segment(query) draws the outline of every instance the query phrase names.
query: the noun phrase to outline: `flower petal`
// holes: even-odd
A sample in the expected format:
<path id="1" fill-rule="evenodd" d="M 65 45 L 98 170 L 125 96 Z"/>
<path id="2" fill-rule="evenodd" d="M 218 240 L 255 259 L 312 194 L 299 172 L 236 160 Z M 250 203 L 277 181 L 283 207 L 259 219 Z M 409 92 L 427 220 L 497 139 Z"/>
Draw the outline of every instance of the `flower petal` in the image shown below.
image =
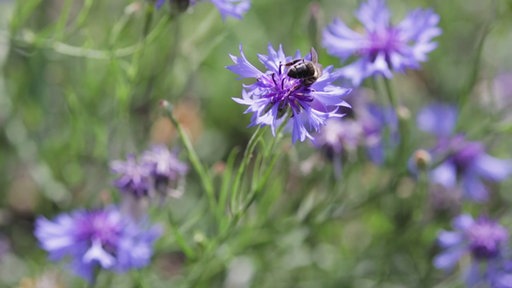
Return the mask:
<path id="1" fill-rule="evenodd" d="M 356 13 L 356 15 L 360 22 L 364 25 L 367 30 L 372 31 L 388 26 L 390 21 L 390 13 L 387 7 L 385 0 L 368 0 L 367 2 L 362 4 Z"/>
<path id="2" fill-rule="evenodd" d="M 487 154 L 483 154 L 477 158 L 474 164 L 473 168 L 477 174 L 486 179 L 498 182 L 498 181 L 502 181 L 509 177 L 512 172 L 512 161 L 510 160 L 499 159 L 491 156 Z"/>
<path id="3" fill-rule="evenodd" d="M 456 108 L 454 106 L 436 103 L 427 106 L 420 110 L 417 117 L 417 123 L 420 130 L 442 137 L 446 137 L 450 136 L 453 132 L 455 127 L 458 115 Z"/>
<path id="4" fill-rule="evenodd" d="M 433 259 L 433 263 L 436 268 L 439 269 L 447 271 L 453 269 L 459 260 L 465 252 L 466 251 L 463 246 L 458 246 L 452 249 L 449 249 L 438 255 Z"/>
<path id="5" fill-rule="evenodd" d="M 464 191 L 464 196 L 476 202 L 486 202 L 488 199 L 488 193 L 487 189 L 476 173 L 466 173 L 462 179 L 462 183 Z"/>
<path id="6" fill-rule="evenodd" d="M 435 183 L 440 184 L 447 188 L 451 188 L 455 187 L 457 181 L 456 176 L 456 169 L 454 165 L 450 162 L 449 161 L 445 161 L 437 167 L 430 172 L 430 179 Z"/>
<path id="7" fill-rule="evenodd" d="M 224 21 L 228 17 L 232 17 L 238 19 L 242 19 L 243 15 L 250 9 L 251 4 L 251 0 L 210 0 L 216 7 L 219 11 Z"/>
<path id="8" fill-rule="evenodd" d="M 230 56 L 235 65 L 226 66 L 226 68 L 234 73 L 240 75 L 241 77 L 239 78 L 256 78 L 260 77 L 263 73 L 251 64 L 246 58 L 243 52 L 242 45 L 240 45 L 239 48 L 240 53 L 241 57 L 238 57 L 231 55 Z"/>

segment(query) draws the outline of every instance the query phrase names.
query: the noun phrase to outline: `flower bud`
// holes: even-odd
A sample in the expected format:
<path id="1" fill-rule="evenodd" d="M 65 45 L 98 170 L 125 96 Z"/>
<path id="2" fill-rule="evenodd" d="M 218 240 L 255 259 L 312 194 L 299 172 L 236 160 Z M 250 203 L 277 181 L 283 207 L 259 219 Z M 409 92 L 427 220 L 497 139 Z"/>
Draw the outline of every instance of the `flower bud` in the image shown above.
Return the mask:
<path id="1" fill-rule="evenodd" d="M 415 151 L 413 158 L 414 162 L 416 166 L 419 170 L 426 170 L 430 165 L 432 161 L 432 158 L 429 152 L 423 149 L 418 149 L 420 150 Z"/>

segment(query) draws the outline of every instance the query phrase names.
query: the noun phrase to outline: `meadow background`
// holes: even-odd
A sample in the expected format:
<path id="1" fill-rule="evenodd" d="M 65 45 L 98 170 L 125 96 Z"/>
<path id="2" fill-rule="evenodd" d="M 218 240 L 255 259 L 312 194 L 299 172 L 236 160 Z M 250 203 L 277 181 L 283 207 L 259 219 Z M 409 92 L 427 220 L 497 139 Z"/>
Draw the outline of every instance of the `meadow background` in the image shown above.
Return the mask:
<path id="1" fill-rule="evenodd" d="M 87 283 L 66 271 L 64 262 L 51 263 L 33 235 L 35 218 L 39 215 L 52 216 L 75 209 L 101 207 L 120 200 L 120 195 L 111 184 L 115 177 L 109 170 L 109 161 L 124 158 L 127 153 L 140 153 L 155 142 L 185 152 L 175 128 L 159 104 L 163 98 L 173 105 L 175 116 L 189 134 L 199 158 L 207 169 L 217 192 L 233 180 L 246 145 L 255 128 L 247 128 L 251 118 L 232 98 L 241 95 L 242 81 L 224 67 L 232 64 L 228 54 L 238 55 L 238 47 L 242 43 L 246 57 L 257 64 L 256 53 L 266 53 L 268 43 L 282 45 L 289 56 L 299 49 L 304 56 L 313 45 L 323 66 L 343 67 L 338 59 L 327 54 L 320 44 L 321 32 L 334 17 L 341 17 L 351 28 L 359 25 L 353 14 L 359 1 L 254 0 L 243 20 L 223 19 L 210 2 L 198 3 L 181 16 L 170 18 L 168 5 L 154 12 L 147 27 L 147 1 L 51 0 L 1 0 L 0 11 L 0 287 L 86 287 Z M 228 213 L 218 215 L 212 211 L 197 173 L 190 167 L 183 196 L 150 208 L 151 218 L 166 230 L 156 244 L 152 265 L 126 274 L 100 273 L 96 287 L 464 287 L 462 268 L 447 274 L 434 268 L 431 261 L 439 250 L 435 243 L 438 231 L 450 228 L 450 220 L 459 213 L 486 214 L 511 228 L 512 180 L 491 185 L 491 199 L 483 204 L 456 201 L 439 207 L 428 188 L 407 174 L 407 166 L 375 165 L 361 151 L 355 158 L 343 160 L 343 176 L 337 177 L 331 163 L 308 141 L 291 144 L 289 135 L 270 148 L 271 132 L 264 128 L 264 143 L 256 151 L 250 166 L 272 171 L 259 188 L 261 195 L 234 223 Z M 442 35 L 435 39 L 439 44 L 419 70 L 395 75 L 391 82 L 400 101 L 410 111 L 410 141 L 405 149 L 410 156 L 416 149 L 432 147 L 433 137 L 414 128 L 417 111 L 434 100 L 457 105 L 460 114 L 457 128 L 471 139 L 484 142 L 490 154 L 500 158 L 512 158 L 512 118 L 509 113 L 512 103 L 512 2 L 508 0 L 388 1 L 394 24 L 413 8 L 430 7 L 441 16 Z M 387 104 L 378 87 L 369 82 L 364 83 L 376 103 Z M 244 195 L 254 183 L 248 172 L 239 194 Z M 192 249 L 195 257 L 186 257 L 180 240 Z M 176 240 L 175 228 L 180 230 L 184 239 Z M 190 163 L 185 153 L 180 153 L 182 161 Z M 148 37 L 142 42 L 145 26 Z M 49 280 L 48 286 L 35 285 Z M 275 167 L 268 163 L 276 157 Z"/>

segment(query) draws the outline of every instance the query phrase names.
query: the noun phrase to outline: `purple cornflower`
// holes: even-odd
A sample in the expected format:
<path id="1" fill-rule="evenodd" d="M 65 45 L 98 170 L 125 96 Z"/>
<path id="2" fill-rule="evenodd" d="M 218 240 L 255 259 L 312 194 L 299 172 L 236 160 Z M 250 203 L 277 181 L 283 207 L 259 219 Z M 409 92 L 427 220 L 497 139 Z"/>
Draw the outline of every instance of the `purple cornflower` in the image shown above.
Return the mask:
<path id="1" fill-rule="evenodd" d="M 324 150 L 330 158 L 339 156 L 345 152 L 351 153 L 355 151 L 361 143 L 363 135 L 363 128 L 359 122 L 353 119 L 344 119 L 332 118 L 327 120 L 326 124 L 315 137 L 313 142 L 315 146 Z"/>
<path id="2" fill-rule="evenodd" d="M 253 113 L 250 126 L 258 125 L 262 126 L 269 125 L 274 136 L 277 128 L 289 117 L 292 131 L 292 142 L 303 141 L 307 138 L 314 139 L 310 132 L 315 132 L 325 125 L 328 118 L 333 117 L 341 117 L 342 115 L 336 113 L 338 107 L 343 106 L 350 107 L 343 99 L 351 90 L 330 84 L 338 78 L 333 72 L 333 66 L 326 67 L 319 78 L 310 85 L 305 85 L 301 79 L 292 78 L 287 75 L 288 68 L 285 64 L 301 57 L 298 51 L 294 58 L 285 55 L 281 45 L 276 52 L 269 43 L 268 49 L 269 55 L 258 55 L 259 60 L 265 67 L 267 71 L 262 72 L 252 65 L 246 58 L 240 45 L 240 57 L 229 55 L 235 64 L 226 68 L 244 78 L 256 78 L 256 83 L 249 85 L 244 85 L 241 98 L 232 98 L 236 102 L 250 107 L 244 113 Z M 306 59 L 311 61 L 311 54 Z"/>
<path id="3" fill-rule="evenodd" d="M 364 27 L 364 33 L 361 34 L 347 27 L 343 21 L 337 19 L 323 31 L 323 44 L 329 53 L 340 58 L 344 61 L 354 55 L 358 60 L 341 69 L 341 74 L 352 81 L 356 87 L 366 78 L 378 74 L 391 78 L 393 70 L 403 73 L 406 69 L 418 69 L 421 62 L 426 61 L 428 53 L 435 49 L 438 45 L 431 40 L 442 33 L 438 26 L 439 16 L 430 9 L 417 9 L 412 11 L 396 27 L 390 23 L 390 12 L 387 7 L 385 0 L 369 0 L 363 3 L 355 14 Z"/>
<path id="4" fill-rule="evenodd" d="M 482 81 L 477 87 L 474 97 L 479 98 L 481 104 L 488 110 L 492 111 L 493 115 L 499 115 L 500 120 L 507 123 L 512 121 L 512 114 L 510 113 L 512 106 L 512 71 L 505 72 L 502 72 L 498 74 L 492 79 Z"/>
<path id="5" fill-rule="evenodd" d="M 111 169 L 114 173 L 119 175 L 119 178 L 115 180 L 114 184 L 121 192 L 133 195 L 139 197 L 148 196 L 152 191 L 153 187 L 152 170 L 151 166 L 137 160 L 134 155 L 128 155 L 127 160 L 125 161 L 117 160 L 111 162 Z"/>
<path id="6" fill-rule="evenodd" d="M 363 111 L 361 111 L 360 120 L 363 126 L 364 138 L 364 144 L 367 149 L 369 157 L 375 164 L 380 164 L 384 163 L 386 156 L 386 151 L 390 150 L 397 144 L 399 139 L 398 126 L 398 119 L 396 113 L 392 107 L 381 106 L 376 104 L 368 103 Z"/>
<path id="7" fill-rule="evenodd" d="M 491 273 L 490 277 L 490 287 L 493 288 L 512 288 L 512 261 L 509 259 L 497 269 Z"/>
<path id="8" fill-rule="evenodd" d="M 161 8 L 166 1 L 167 0 L 156 0 L 155 5 L 157 8 Z"/>
<path id="9" fill-rule="evenodd" d="M 344 160 L 353 156 L 356 150 L 362 142 L 363 130 L 360 123 L 353 119 L 348 119 L 330 118 L 315 137 L 313 141 L 314 146 L 321 150 L 328 159 L 332 161 L 335 173 L 339 176 L 341 175 L 342 167 L 342 158 Z"/>
<path id="10" fill-rule="evenodd" d="M 379 165 L 383 163 L 385 159 L 386 150 L 395 146 L 398 141 L 398 120 L 394 111 L 391 107 L 385 107 L 369 102 L 366 91 L 359 89 L 351 94 L 347 99 L 351 104 L 353 108 L 349 111 L 344 111 L 343 106 L 338 113 L 342 114 L 347 113 L 348 117 L 329 119 L 326 126 L 322 128 L 316 137 L 313 142 L 316 146 L 326 151 L 328 156 L 336 157 L 341 155 L 345 152 L 350 152 L 360 147 L 366 149 L 368 156 L 372 162 Z"/>
<path id="11" fill-rule="evenodd" d="M 94 281 L 94 272 L 98 268 L 120 272 L 124 272 L 130 269 L 141 268 L 149 264 L 152 253 L 152 246 L 161 233 L 158 227 L 150 227 L 143 222 L 135 222 L 120 213 L 117 207 L 112 206 L 104 209 L 91 211 L 77 210 L 68 214 L 60 214 L 53 221 L 43 217 L 38 217 L 35 224 L 35 235 L 43 249 L 49 253 L 49 258 L 55 261 L 67 256 L 72 258 L 72 270 L 78 275 L 89 281 Z"/>
<path id="12" fill-rule="evenodd" d="M 232 17 L 237 19 L 241 19 L 244 15 L 250 8 L 251 4 L 251 0 L 208 0 L 218 9 L 224 21 L 228 17 Z M 190 6 L 196 5 L 197 0 L 172 0 L 170 4 L 177 4 L 178 9 L 186 10 Z M 157 0 L 156 7 L 159 8 L 165 3 L 165 0 Z"/>
<path id="13" fill-rule="evenodd" d="M 216 7 L 219 11 L 224 21 L 228 17 L 232 17 L 238 19 L 242 19 L 243 15 L 248 11 L 251 5 L 251 0 L 210 0 Z"/>
<path id="14" fill-rule="evenodd" d="M 128 155 L 127 160 L 125 161 L 116 160 L 111 162 L 111 168 L 113 172 L 119 175 L 119 178 L 115 180 L 114 184 L 118 189 L 124 193 L 135 196 L 137 198 L 148 196 L 152 196 L 157 192 L 175 197 L 180 197 L 183 191 L 181 189 L 177 189 L 188 169 L 187 165 L 179 160 L 176 154 L 170 151 L 163 145 L 156 145 L 144 152 L 139 160 L 133 155 Z"/>
<path id="15" fill-rule="evenodd" d="M 434 183 L 442 185 L 447 188 L 452 188 L 456 187 L 458 182 L 461 183 L 464 194 L 468 199 L 479 202 L 486 201 L 488 197 L 487 189 L 482 180 L 498 182 L 507 178 L 512 172 L 512 161 L 500 159 L 491 156 L 486 153 L 485 147 L 482 143 L 474 141 L 468 141 L 463 134 L 453 134 L 457 117 L 457 112 L 455 108 L 449 105 L 437 104 L 433 104 L 426 107 L 419 112 L 417 120 L 419 129 L 428 132 L 437 136 L 437 144 L 430 152 L 434 159 L 438 159 L 442 162 L 430 172 L 430 180 Z M 416 167 L 411 167 L 414 173 Z"/>
<path id="16" fill-rule="evenodd" d="M 150 171 L 153 181 L 154 188 L 158 191 L 164 194 L 172 189 L 185 175 L 188 169 L 187 165 L 179 160 L 176 154 L 170 151 L 164 145 L 157 145 L 143 153 L 141 161 L 145 166 L 150 168 Z M 178 194 L 173 196 L 179 196 Z"/>
<path id="17" fill-rule="evenodd" d="M 436 268 L 448 271 L 452 270 L 459 261 L 464 255 L 469 254 L 472 259 L 472 263 L 465 276 L 468 286 L 472 287 L 483 282 L 490 282 L 493 277 L 501 266 L 503 258 L 503 252 L 508 240 L 508 231 L 501 225 L 485 217 L 480 217 L 475 220 L 470 215 L 464 214 L 457 217 L 453 220 L 452 225 L 455 231 L 441 231 L 437 238 L 439 246 L 444 250 L 434 258 L 433 263 Z M 480 268 L 483 263 L 486 267 L 484 272 Z"/>

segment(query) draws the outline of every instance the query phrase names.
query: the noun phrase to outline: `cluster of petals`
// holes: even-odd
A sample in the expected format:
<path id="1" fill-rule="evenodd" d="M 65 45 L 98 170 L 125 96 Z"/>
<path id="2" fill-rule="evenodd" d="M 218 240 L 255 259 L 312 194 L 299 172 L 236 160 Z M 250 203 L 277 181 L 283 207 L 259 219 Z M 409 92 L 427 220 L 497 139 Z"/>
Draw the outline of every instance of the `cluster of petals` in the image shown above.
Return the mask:
<path id="1" fill-rule="evenodd" d="M 221 15 L 224 20 L 228 17 L 232 17 L 237 19 L 241 19 L 247 12 L 250 8 L 251 4 L 251 0 L 208 0 L 217 8 Z M 157 0 L 156 5 L 157 7 L 161 7 L 167 0 Z M 188 4 L 187 6 L 192 6 L 196 4 L 197 0 L 188 0 Z M 177 0 L 170 0 L 171 2 Z M 183 1 L 187 1 L 187 0 L 180 0 Z"/>
<path id="2" fill-rule="evenodd" d="M 398 120 L 396 114 L 392 108 L 376 104 L 369 101 L 367 91 L 360 89 L 356 89 L 350 96 L 348 100 L 352 106 L 351 110 L 347 112 L 348 116 L 341 118 L 331 118 L 327 123 L 320 131 L 313 141 L 316 147 L 323 150 L 331 157 L 338 157 L 346 153 L 350 154 L 359 147 L 366 149 L 368 156 L 372 162 L 378 165 L 382 164 L 385 159 L 385 151 L 389 148 L 395 146 L 398 141 L 399 136 L 398 129 Z M 341 113 L 346 113 L 342 109 Z"/>
<path id="3" fill-rule="evenodd" d="M 141 268 L 149 264 L 154 243 L 161 233 L 161 229 L 156 226 L 151 226 L 145 221 L 135 222 L 131 218 L 121 214 L 118 208 L 114 206 L 110 206 L 101 210 L 77 210 L 68 214 L 64 213 L 59 215 L 52 220 L 42 217 L 37 218 L 35 225 L 35 235 L 43 249 L 47 251 L 51 260 L 59 260 L 65 257 L 71 257 L 71 269 L 78 275 L 89 281 L 93 281 L 95 271 L 99 268 L 120 272 L 124 272 L 131 269 Z"/>
<path id="4" fill-rule="evenodd" d="M 339 57 L 343 61 L 354 58 L 353 62 L 341 69 L 341 75 L 351 80 L 354 85 L 358 86 L 365 78 L 379 74 L 391 79 L 393 71 L 403 72 L 407 69 L 418 69 L 421 62 L 426 61 L 428 53 L 435 49 L 437 44 L 431 40 L 442 33 L 438 25 L 440 17 L 430 9 L 417 9 L 412 11 L 397 25 L 391 25 L 390 14 L 385 0 L 369 0 L 360 6 L 355 15 L 365 28 L 362 34 L 351 29 L 340 19 L 336 19 L 323 31 L 323 45 L 331 55 Z"/>
<path id="5" fill-rule="evenodd" d="M 232 98 L 238 103 L 249 106 L 245 113 L 252 113 L 251 126 L 270 126 L 274 137 L 278 127 L 289 118 L 287 125 L 292 131 L 292 142 L 303 141 L 307 139 L 313 139 L 312 133 L 317 131 L 326 124 L 327 119 L 334 117 L 342 117 L 336 112 L 340 106 L 350 107 L 343 99 L 351 90 L 331 84 L 339 78 L 331 66 L 324 68 L 320 77 L 310 85 L 305 85 L 301 79 L 292 78 L 287 75 L 288 70 L 286 64 L 302 57 L 298 51 L 294 57 L 286 56 L 281 45 L 277 51 L 269 43 L 268 50 L 268 55 L 258 55 L 258 59 L 265 66 L 265 72 L 261 71 L 248 61 L 240 47 L 240 56 L 229 55 L 235 64 L 226 68 L 243 78 L 255 78 L 256 82 L 249 85 L 244 85 L 241 98 Z M 310 62 L 311 54 L 304 58 Z"/>
<path id="6" fill-rule="evenodd" d="M 496 222 L 485 217 L 480 217 L 476 219 L 467 214 L 463 214 L 456 217 L 452 223 L 454 230 L 450 231 L 443 230 L 438 235 L 437 241 L 439 246 L 443 249 L 433 260 L 435 268 L 451 272 L 464 255 L 470 255 L 471 259 L 471 264 L 467 270 L 464 277 L 468 287 L 488 287 L 499 288 L 512 287 L 512 270 L 506 256 L 505 250 L 508 243 L 509 234 L 505 227 Z"/>
<path id="7" fill-rule="evenodd" d="M 111 169 L 118 177 L 113 184 L 122 192 L 137 197 L 151 196 L 158 192 L 162 194 L 169 194 L 172 196 L 179 196 L 174 193 L 173 187 L 186 173 L 188 169 L 187 165 L 179 160 L 176 154 L 168 150 L 166 146 L 156 145 L 143 153 L 140 159 L 133 155 L 128 155 L 126 160 L 117 160 L 110 162 Z"/>
<path id="8" fill-rule="evenodd" d="M 435 161 L 441 163 L 430 171 L 430 181 L 436 184 L 439 184 L 448 189 L 453 189 L 460 185 L 462 189 L 464 197 L 470 200 L 478 202 L 487 201 L 489 193 L 484 181 L 498 182 L 507 179 L 512 173 L 512 161 L 493 157 L 486 153 L 485 147 L 482 143 L 474 141 L 468 141 L 464 135 L 460 134 L 453 134 L 457 119 L 457 111 L 454 106 L 436 103 L 423 108 L 419 113 L 417 119 L 419 129 L 437 136 L 437 144 L 429 151 Z M 411 167 L 414 172 L 416 167 Z"/>

